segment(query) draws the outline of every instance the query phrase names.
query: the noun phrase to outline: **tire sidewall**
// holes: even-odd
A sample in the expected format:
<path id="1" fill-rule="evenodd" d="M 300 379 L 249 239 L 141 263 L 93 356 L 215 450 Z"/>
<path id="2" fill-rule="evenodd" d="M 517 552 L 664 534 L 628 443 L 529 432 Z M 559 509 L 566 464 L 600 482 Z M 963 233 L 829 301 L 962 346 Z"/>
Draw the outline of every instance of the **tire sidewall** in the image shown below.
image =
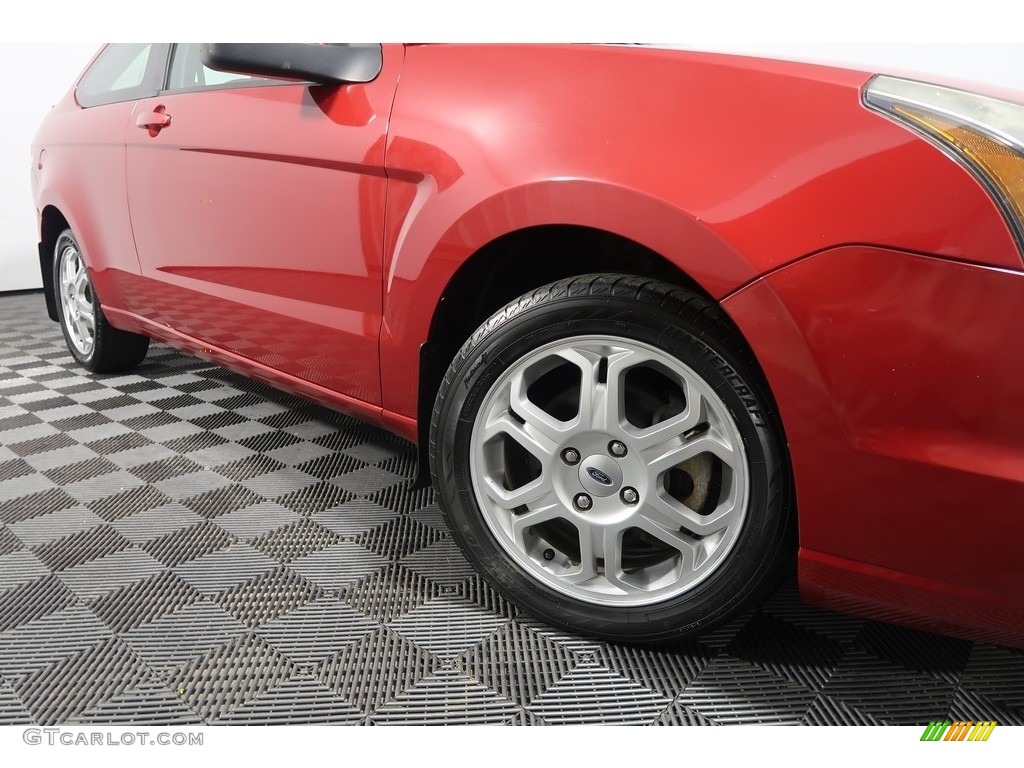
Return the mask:
<path id="1" fill-rule="evenodd" d="M 622 297 L 567 297 L 522 310 L 486 327 L 473 338 L 472 352 L 464 357 L 454 377 L 454 385 L 440 395 L 438 462 L 439 491 L 455 537 L 478 566 L 484 568 L 506 595 L 551 623 L 620 639 L 665 639 L 706 629 L 728 616 L 751 595 L 774 560 L 782 531 L 782 505 L 772 486 L 780 461 L 778 442 L 765 408 L 769 401 L 758 389 L 756 375 L 724 340 L 714 339 L 688 317 L 663 308 L 639 307 L 635 300 Z M 748 465 L 749 486 L 747 514 L 739 535 L 726 559 L 705 579 L 682 595 L 644 607 L 604 606 L 582 602 L 544 586 L 507 555 L 490 530 L 477 503 L 470 473 L 470 439 L 475 419 L 492 385 L 507 369 L 531 351 L 547 343 L 584 335 L 609 335 L 645 342 L 679 359 L 707 382 L 726 405 L 742 437 Z"/>

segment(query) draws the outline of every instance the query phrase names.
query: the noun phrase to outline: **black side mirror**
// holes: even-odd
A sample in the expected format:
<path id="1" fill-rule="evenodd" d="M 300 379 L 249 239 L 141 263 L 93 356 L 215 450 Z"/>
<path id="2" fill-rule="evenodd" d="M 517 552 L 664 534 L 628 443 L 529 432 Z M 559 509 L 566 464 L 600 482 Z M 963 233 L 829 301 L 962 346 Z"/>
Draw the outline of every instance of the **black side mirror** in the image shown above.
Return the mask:
<path id="1" fill-rule="evenodd" d="M 204 65 L 215 70 L 275 78 L 306 80 L 322 84 L 357 83 L 369 82 L 376 78 L 382 68 L 382 52 L 380 44 L 333 44 L 329 45 L 285 43 L 215 43 L 202 45 L 201 59 Z"/>

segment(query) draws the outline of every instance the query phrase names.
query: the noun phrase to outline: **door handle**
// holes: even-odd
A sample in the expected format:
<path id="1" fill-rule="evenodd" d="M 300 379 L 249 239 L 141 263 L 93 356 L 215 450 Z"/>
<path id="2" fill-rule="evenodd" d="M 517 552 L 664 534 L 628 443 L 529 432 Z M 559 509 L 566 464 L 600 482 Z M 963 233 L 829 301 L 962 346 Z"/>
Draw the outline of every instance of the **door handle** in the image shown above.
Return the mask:
<path id="1" fill-rule="evenodd" d="M 161 130 L 171 124 L 171 116 L 164 111 L 166 108 L 161 105 L 156 107 L 153 111 L 140 114 L 136 119 L 136 127 L 147 129 L 151 137 L 157 136 Z"/>

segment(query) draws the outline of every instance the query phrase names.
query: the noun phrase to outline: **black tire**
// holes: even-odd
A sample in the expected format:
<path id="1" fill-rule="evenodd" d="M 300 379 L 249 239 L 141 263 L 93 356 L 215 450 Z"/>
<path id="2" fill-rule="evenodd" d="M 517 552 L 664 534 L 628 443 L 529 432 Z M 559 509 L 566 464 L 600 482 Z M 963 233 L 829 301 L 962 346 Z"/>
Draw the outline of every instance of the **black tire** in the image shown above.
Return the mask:
<path id="1" fill-rule="evenodd" d="M 721 309 L 710 300 L 679 287 L 634 276 L 599 274 L 558 281 L 523 296 L 489 318 L 465 343 L 452 362 L 440 388 L 432 415 L 429 452 L 432 476 L 442 510 L 458 546 L 493 587 L 524 610 L 550 624 L 606 640 L 640 643 L 661 643 L 694 636 L 723 623 L 760 598 L 775 584 L 784 566 L 793 560 L 791 480 L 783 435 L 770 394 L 751 352 Z M 674 598 L 641 606 L 599 605 L 557 592 L 510 557 L 488 526 L 474 492 L 470 452 L 472 429 L 491 386 L 518 361 L 544 345 L 582 335 L 631 339 L 670 354 L 701 376 L 725 405 L 741 436 L 749 477 L 746 513 L 729 553 L 704 580 Z"/>
<path id="2" fill-rule="evenodd" d="M 85 295 L 92 306 L 95 326 L 91 347 L 86 351 L 79 350 L 72 338 L 64 308 L 65 299 L 61 292 L 61 276 L 62 260 L 71 247 L 79 255 L 81 250 L 73 232 L 67 228 L 58 237 L 55 243 L 53 259 L 53 282 L 58 313 L 58 318 L 68 349 L 79 364 L 90 371 L 99 373 L 121 371 L 135 367 L 143 361 L 148 351 L 150 339 L 145 336 L 117 329 L 110 325 L 103 312 L 99 299 L 91 285 L 91 279 L 87 278 L 88 283 Z"/>

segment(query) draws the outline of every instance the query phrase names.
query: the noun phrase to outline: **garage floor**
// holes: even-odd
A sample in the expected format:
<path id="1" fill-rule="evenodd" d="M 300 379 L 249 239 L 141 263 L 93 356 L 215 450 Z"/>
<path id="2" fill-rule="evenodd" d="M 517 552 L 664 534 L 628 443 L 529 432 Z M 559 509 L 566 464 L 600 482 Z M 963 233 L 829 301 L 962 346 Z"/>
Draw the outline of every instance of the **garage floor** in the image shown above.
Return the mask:
<path id="1" fill-rule="evenodd" d="M 792 584 L 783 585 L 763 607 L 711 635 L 670 652 L 615 646 L 566 635 L 520 614 L 481 582 L 452 543 L 429 490 L 409 490 L 415 460 L 412 447 L 393 436 L 156 344 L 142 368 L 123 376 L 88 376 L 73 365 L 57 325 L 47 320 L 41 294 L 0 296 L 0 723 L 559 723 L 716 724 L 720 723 L 921 724 L 944 717 L 1024 725 L 1024 652 L 914 632 L 803 606 Z"/>

